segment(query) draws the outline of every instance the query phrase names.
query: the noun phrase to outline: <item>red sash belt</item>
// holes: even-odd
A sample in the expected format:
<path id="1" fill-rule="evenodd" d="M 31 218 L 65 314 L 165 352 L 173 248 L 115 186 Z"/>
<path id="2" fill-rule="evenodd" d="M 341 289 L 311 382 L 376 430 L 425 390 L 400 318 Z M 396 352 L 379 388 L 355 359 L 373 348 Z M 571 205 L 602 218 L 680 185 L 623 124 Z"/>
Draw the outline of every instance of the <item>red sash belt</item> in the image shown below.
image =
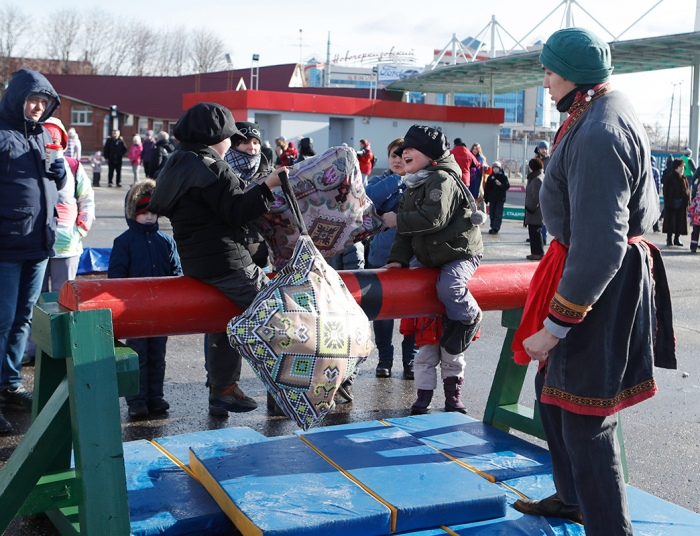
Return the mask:
<path id="1" fill-rule="evenodd" d="M 548 250 L 540 262 L 531 280 L 520 326 L 516 331 L 512 345 L 515 363 L 528 365 L 531 359 L 524 349 L 523 341 L 543 328 L 543 324 L 549 313 L 550 304 L 555 294 L 562 276 L 568 248 L 556 240 L 552 240 Z M 628 244 L 641 242 L 642 236 L 629 239 Z"/>

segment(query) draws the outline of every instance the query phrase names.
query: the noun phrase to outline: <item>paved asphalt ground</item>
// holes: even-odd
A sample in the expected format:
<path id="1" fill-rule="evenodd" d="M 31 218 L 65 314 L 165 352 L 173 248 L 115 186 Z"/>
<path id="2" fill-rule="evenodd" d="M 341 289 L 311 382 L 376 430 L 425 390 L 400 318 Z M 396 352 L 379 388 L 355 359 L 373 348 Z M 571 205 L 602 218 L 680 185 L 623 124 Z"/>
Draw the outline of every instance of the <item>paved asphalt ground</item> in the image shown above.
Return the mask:
<path id="1" fill-rule="evenodd" d="M 691 255 L 687 246 L 666 248 L 664 235 L 649 233 L 646 238 L 660 246 L 663 251 L 673 298 L 679 367 L 676 371 L 657 369 L 659 393 L 650 400 L 623 411 L 623 421 L 631 484 L 657 496 L 700 513 L 700 363 L 697 355 L 700 344 L 700 283 L 698 279 L 700 255 Z M 244 364 L 240 386 L 259 403 L 259 409 L 245 414 L 231 414 L 227 419 L 208 416 L 203 361 L 203 335 L 170 337 L 168 343 L 165 396 L 172 406 L 167 417 L 149 420 L 133 420 L 128 417 L 125 402 L 121 399 L 123 441 L 131 441 L 234 426 L 248 426 L 267 436 L 286 435 L 297 427 L 289 419 L 269 415 L 265 409 L 266 391 L 248 365 Z M 408 415 L 414 396 L 413 382 L 402 378 L 400 362 L 391 379 L 378 379 L 373 376 L 377 359 L 375 350 L 363 367 L 355 384 L 355 401 L 350 404 L 340 404 L 324 423 L 329 425 Z M 482 417 L 505 332 L 500 326 L 500 312 L 485 312 L 480 340 L 468 350 L 464 401 L 471 416 L 478 419 Z M 96 189 L 97 221 L 84 243 L 87 247 L 111 247 L 113 238 L 126 229 L 123 213 L 123 201 L 127 188 L 102 188 Z M 484 234 L 485 250 L 484 263 L 524 263 L 530 247 L 524 242 L 528 234 L 520 222 L 506 221 L 498 235 Z M 10 407 L 2 407 L 3 413 L 16 429 L 15 435 L 0 437 L 0 467 L 5 463 L 30 425 L 29 415 Z M 47 535 L 59 534 L 44 516 L 15 519 L 6 532 L 6 536 Z M 529 406 L 534 398 L 533 385 L 534 364 L 530 369 L 521 401 Z M 510 193 L 508 204 L 522 207 L 524 194 Z M 32 388 L 34 368 L 28 367 L 23 370 L 26 387 Z M 437 390 L 433 410 L 441 412 L 445 397 Z M 161 219 L 161 230 L 170 232 L 168 221 Z M 131 174 L 125 167 L 125 183 L 131 185 Z M 395 345 L 399 348 L 398 324 L 395 329 Z"/>

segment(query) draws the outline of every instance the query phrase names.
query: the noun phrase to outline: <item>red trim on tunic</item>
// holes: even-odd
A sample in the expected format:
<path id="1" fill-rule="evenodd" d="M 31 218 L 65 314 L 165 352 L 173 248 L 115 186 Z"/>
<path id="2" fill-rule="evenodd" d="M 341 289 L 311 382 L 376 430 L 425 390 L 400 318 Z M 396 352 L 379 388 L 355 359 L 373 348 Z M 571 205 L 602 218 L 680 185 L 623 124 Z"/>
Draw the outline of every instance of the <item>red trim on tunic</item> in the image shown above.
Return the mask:
<path id="1" fill-rule="evenodd" d="M 579 414 L 606 417 L 618 412 L 623 409 L 634 405 L 654 396 L 658 390 L 654 377 L 633 387 L 624 390 L 613 398 L 606 399 L 576 396 L 564 391 L 548 386 L 543 386 L 540 402 L 557 406 L 568 411 Z"/>

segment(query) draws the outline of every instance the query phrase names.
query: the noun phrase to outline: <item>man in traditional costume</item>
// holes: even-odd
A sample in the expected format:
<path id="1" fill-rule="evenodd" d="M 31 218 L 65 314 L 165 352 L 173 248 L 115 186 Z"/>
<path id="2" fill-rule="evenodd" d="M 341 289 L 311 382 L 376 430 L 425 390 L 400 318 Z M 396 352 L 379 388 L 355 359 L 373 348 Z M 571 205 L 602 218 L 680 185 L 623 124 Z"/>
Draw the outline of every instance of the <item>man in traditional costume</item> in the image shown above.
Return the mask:
<path id="1" fill-rule="evenodd" d="M 658 389 L 653 376 L 653 365 L 676 368 L 669 293 L 659 249 L 642 239 L 643 233 L 652 227 L 658 215 L 657 198 L 650 162 L 651 153 L 647 136 L 627 97 L 610 88 L 611 63 L 609 46 L 591 31 L 572 27 L 552 34 L 540 54 L 545 83 L 559 111 L 570 113 L 556 135 L 540 196 L 543 219 L 554 240 L 533 277 L 521 325 L 513 342 L 516 362 L 526 364 L 535 359 L 541 364 L 535 383 L 539 408 L 551 455 L 556 494 L 543 500 L 518 500 L 514 507 L 524 513 L 583 521 L 587 536 L 633 535 L 617 436 L 617 411 L 652 397 Z"/>

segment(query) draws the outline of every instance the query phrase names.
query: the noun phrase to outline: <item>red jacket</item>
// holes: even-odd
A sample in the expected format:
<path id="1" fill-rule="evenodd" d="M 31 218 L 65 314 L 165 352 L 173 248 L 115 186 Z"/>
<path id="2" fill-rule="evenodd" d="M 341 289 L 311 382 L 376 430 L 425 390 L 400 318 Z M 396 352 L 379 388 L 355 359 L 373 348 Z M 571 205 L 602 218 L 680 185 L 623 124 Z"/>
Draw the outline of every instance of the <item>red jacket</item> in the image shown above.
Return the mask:
<path id="1" fill-rule="evenodd" d="M 400 324 L 400 333 L 405 336 L 415 335 L 416 346 L 420 347 L 424 345 L 439 345 L 439 340 L 443 333 L 442 326 L 442 317 L 423 317 L 419 318 L 402 318 Z"/>
<path id="2" fill-rule="evenodd" d="M 358 158 L 360 170 L 361 174 L 366 175 L 371 174 L 373 166 L 372 167 L 373 153 L 369 144 L 368 143 L 362 150 L 358 152 Z"/>
<path id="3" fill-rule="evenodd" d="M 462 182 L 469 188 L 471 178 L 470 175 L 470 170 L 473 166 L 478 168 L 479 164 L 472 152 L 465 146 L 456 146 L 450 151 L 453 156 L 460 167 L 462 171 Z"/>

